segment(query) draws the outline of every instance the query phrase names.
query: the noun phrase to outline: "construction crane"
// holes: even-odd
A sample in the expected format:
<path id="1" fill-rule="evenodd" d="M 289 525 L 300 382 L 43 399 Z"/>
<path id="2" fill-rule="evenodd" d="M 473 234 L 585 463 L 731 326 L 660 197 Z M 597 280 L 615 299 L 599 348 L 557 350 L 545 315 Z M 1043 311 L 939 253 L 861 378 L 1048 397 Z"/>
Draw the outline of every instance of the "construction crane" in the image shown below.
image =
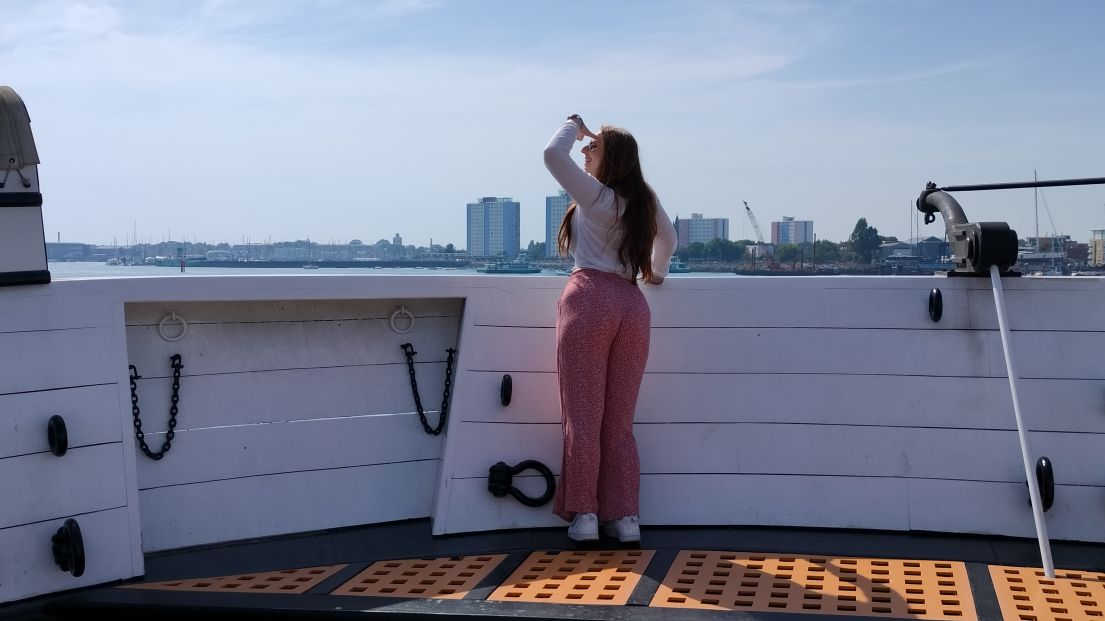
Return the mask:
<path id="1" fill-rule="evenodd" d="M 751 222 L 759 243 L 764 244 L 766 243 L 761 229 L 757 220 L 753 212 L 746 201 L 742 201 L 745 207 L 747 216 Z"/>

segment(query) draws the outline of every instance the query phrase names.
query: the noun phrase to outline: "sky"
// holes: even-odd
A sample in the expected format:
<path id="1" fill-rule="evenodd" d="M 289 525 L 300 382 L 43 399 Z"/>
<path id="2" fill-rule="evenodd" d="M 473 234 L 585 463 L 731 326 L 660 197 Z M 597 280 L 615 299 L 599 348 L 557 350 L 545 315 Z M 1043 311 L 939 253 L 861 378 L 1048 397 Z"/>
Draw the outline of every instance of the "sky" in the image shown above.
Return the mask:
<path id="1" fill-rule="evenodd" d="M 26 103 L 39 152 L 46 239 L 103 244 L 177 240 L 238 243 L 306 239 L 324 243 L 373 242 L 400 234 L 406 244 L 465 244 L 465 205 L 484 196 L 507 196 L 521 202 L 521 243 L 544 240 L 544 198 L 559 189 L 541 162 L 543 147 L 568 114 L 579 113 L 592 128 L 606 123 L 627 128 L 639 141 L 643 171 L 670 215 L 730 218 L 730 239 L 754 238 L 741 201 L 748 201 L 765 232 L 784 216 L 813 221 L 817 239 L 846 240 L 861 217 L 886 236 L 943 235 L 943 222 L 923 226 L 913 203 L 927 181 L 948 185 L 1105 176 L 1105 36 L 1105 2 L 993 0 L 609 0 L 161 0 L 84 2 L 0 0 L 0 83 L 13 87 Z M 1083 242 L 1105 225 L 1105 186 L 957 193 L 969 221 L 1006 221 L 1023 237 L 1059 233 Z"/>

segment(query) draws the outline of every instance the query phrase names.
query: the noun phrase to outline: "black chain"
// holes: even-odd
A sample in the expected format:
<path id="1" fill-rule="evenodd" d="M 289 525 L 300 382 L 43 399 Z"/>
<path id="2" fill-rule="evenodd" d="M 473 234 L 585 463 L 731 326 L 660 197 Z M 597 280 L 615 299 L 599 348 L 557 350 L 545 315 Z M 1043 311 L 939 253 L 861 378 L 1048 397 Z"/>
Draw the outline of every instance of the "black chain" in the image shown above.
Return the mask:
<path id="1" fill-rule="evenodd" d="M 446 423 L 451 387 L 451 377 L 456 349 L 448 347 L 447 352 L 446 370 L 443 399 L 438 423 L 436 427 L 430 427 L 422 405 L 418 389 L 413 358 L 416 354 L 411 343 L 405 343 L 400 346 L 405 352 L 414 400 L 424 430 L 431 435 L 440 435 Z"/>
<path id="2" fill-rule="evenodd" d="M 130 385 L 133 420 L 136 438 L 143 453 L 151 459 L 160 460 L 170 449 L 175 434 L 176 420 L 178 413 L 180 374 L 182 368 L 181 355 L 176 354 L 170 357 L 173 374 L 170 414 L 166 438 L 160 450 L 155 453 L 150 450 L 145 440 L 141 422 L 136 380 L 141 378 L 134 365 L 129 365 L 130 373 Z"/>

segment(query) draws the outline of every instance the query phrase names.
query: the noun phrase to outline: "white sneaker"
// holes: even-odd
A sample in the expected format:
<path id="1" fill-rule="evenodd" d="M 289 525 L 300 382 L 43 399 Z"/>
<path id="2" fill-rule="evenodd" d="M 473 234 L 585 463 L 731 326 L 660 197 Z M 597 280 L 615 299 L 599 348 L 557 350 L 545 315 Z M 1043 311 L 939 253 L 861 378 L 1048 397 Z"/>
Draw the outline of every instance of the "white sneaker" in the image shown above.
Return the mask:
<path id="1" fill-rule="evenodd" d="M 595 541 L 599 539 L 598 530 L 598 522 L 596 514 L 592 513 L 580 513 L 575 516 L 572 524 L 568 530 L 568 534 L 569 538 L 575 541 Z"/>
<path id="2" fill-rule="evenodd" d="M 639 516 L 628 516 L 605 523 L 604 532 L 609 536 L 618 539 L 620 543 L 640 542 Z"/>

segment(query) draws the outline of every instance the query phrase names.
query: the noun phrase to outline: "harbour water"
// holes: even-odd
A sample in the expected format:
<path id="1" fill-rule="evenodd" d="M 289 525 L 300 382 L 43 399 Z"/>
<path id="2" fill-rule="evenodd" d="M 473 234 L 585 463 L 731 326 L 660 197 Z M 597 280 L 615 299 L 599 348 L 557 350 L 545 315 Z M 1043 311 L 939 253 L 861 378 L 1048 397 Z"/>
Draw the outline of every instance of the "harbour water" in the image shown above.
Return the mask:
<path id="1" fill-rule="evenodd" d="M 369 274 L 426 275 L 479 275 L 475 268 L 372 268 L 332 268 L 304 269 L 300 267 L 276 268 L 235 268 L 189 267 L 182 273 L 179 267 L 166 267 L 142 265 L 109 265 L 99 262 L 52 262 L 47 265 L 53 280 L 85 278 L 162 277 L 168 276 L 255 275 L 365 275 Z M 671 274 L 673 278 L 704 276 L 717 277 L 737 276 L 733 274 L 700 272 L 693 273 Z M 520 275 L 527 277 L 559 277 L 554 270 L 547 269 L 538 274 Z M 492 278 L 498 275 L 487 275 Z"/>

